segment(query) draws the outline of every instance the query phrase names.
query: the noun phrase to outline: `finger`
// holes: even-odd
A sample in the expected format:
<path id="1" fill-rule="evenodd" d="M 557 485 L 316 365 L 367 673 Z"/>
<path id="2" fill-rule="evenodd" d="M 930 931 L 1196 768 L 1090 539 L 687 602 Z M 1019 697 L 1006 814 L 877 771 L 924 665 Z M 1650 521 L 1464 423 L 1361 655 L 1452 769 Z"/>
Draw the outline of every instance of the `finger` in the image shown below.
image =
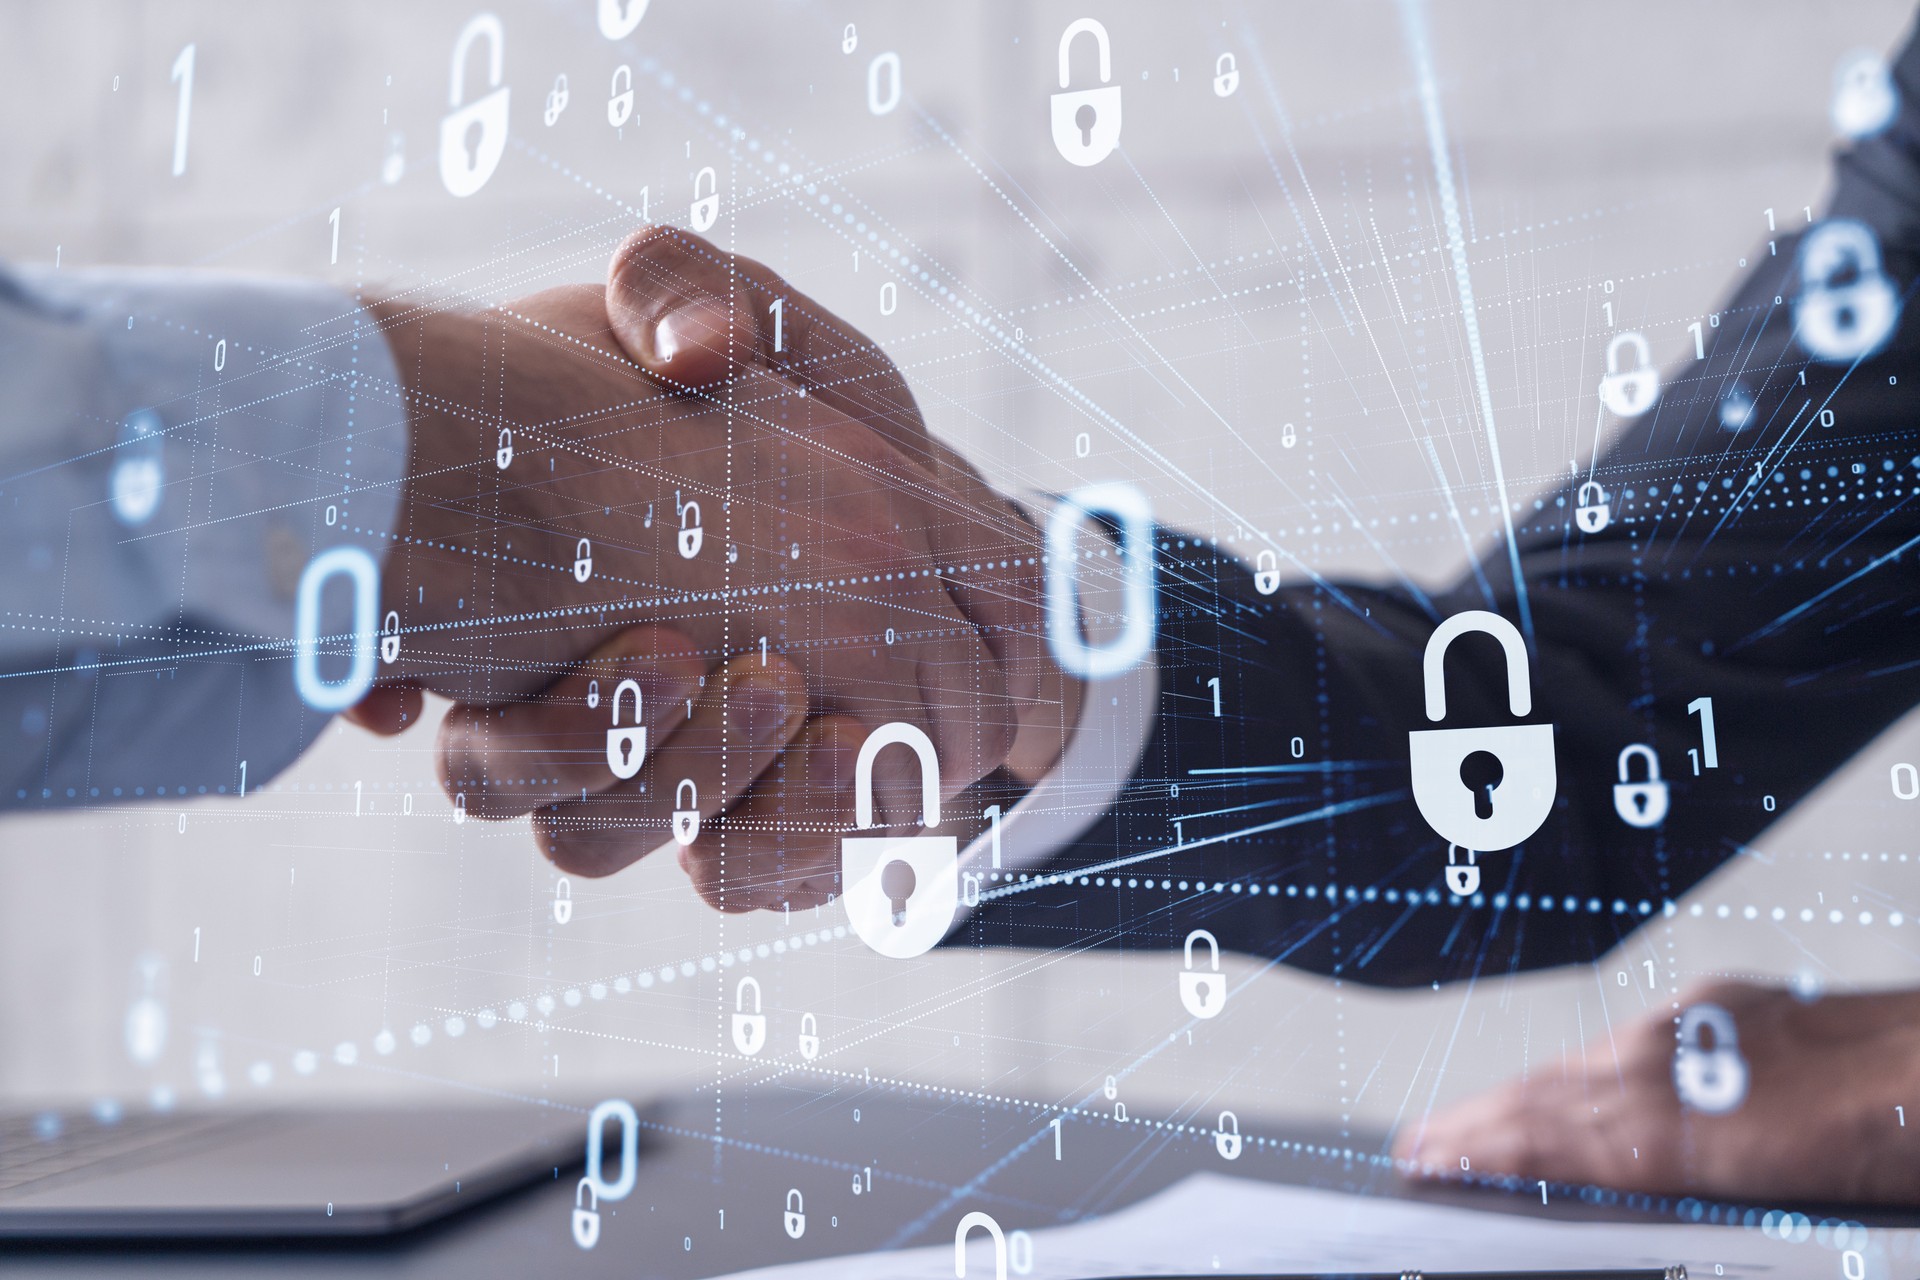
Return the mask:
<path id="1" fill-rule="evenodd" d="M 569 673 L 520 703 L 498 706 L 455 705 L 441 723 L 437 768 L 448 794 L 466 793 L 469 815 L 497 820 L 516 817 L 562 798 L 608 790 L 620 782 L 609 762 L 609 730 L 640 725 L 656 737 L 684 717 L 685 701 L 698 695 L 711 663 L 682 632 L 663 624 L 643 624 L 624 630 L 603 643 Z M 637 715 L 633 690 L 622 688 L 627 680 L 639 688 Z M 615 749 L 631 749 L 637 743 L 622 737 Z"/>
<path id="2" fill-rule="evenodd" d="M 805 723 L 807 702 L 804 678 L 798 669 L 775 656 L 763 663 L 756 653 L 732 659 L 711 676 L 692 702 L 691 714 L 664 727 L 664 739 L 649 753 L 636 777 L 583 799 L 550 804 L 533 814 L 534 833 L 546 855 L 564 872 L 601 877 L 623 868 L 672 839 L 674 812 L 690 792 L 704 824 L 746 793 Z"/>
<path id="3" fill-rule="evenodd" d="M 383 736 L 397 735 L 419 721 L 424 705 L 424 698 L 420 688 L 408 684 L 376 685 L 356 704 L 341 713 L 342 718 L 359 727 Z"/>

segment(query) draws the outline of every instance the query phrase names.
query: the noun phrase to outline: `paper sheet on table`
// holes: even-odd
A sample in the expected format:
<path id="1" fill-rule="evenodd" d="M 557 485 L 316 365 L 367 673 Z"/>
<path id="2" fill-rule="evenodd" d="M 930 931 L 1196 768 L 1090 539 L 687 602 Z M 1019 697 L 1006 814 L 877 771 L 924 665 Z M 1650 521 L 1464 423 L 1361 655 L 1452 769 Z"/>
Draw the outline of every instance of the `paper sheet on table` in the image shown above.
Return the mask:
<path id="1" fill-rule="evenodd" d="M 1009 1214 L 999 1221 L 1006 1233 L 1026 1227 L 1033 1238 L 1032 1280 L 1122 1276 L 1345 1272 L 1460 1271 L 1601 1268 L 1659 1269 L 1682 1263 L 1690 1276 L 1840 1276 L 1842 1263 L 1834 1246 L 1776 1240 L 1757 1228 L 1565 1222 L 1378 1197 L 1364 1197 L 1199 1172 L 1133 1206 L 1094 1221 L 1041 1229 Z M 951 1245 L 826 1259 L 740 1273 L 761 1280 L 903 1280 L 953 1277 L 955 1256 Z M 994 1280 L 994 1257 L 987 1233 L 976 1229 L 970 1239 L 966 1276 Z M 1865 1249 L 1870 1276 L 1882 1275 L 1892 1236 L 1913 1233 L 1874 1230 Z M 968 1206 L 960 1206 L 949 1217 L 955 1227 Z"/>

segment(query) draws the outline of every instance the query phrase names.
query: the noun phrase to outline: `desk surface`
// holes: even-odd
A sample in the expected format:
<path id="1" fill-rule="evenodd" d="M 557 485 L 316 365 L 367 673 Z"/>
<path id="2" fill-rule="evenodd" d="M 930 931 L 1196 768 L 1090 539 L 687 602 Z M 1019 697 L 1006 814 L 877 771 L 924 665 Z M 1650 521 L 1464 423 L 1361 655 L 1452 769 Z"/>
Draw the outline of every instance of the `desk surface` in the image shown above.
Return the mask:
<path id="1" fill-rule="evenodd" d="M 577 1169 L 409 1236 L 371 1244 L 322 1243 L 295 1247 L 150 1248 L 37 1247 L 7 1250 L 1 1270 L 10 1277 L 138 1275 L 356 1277 L 703 1277 L 789 1261 L 949 1241 L 961 1213 L 983 1208 L 1010 1230 L 1067 1224 L 1120 1209 L 1200 1169 L 1353 1193 L 1407 1195 L 1380 1157 L 1382 1136 L 1252 1124 L 1240 1157 L 1229 1165 L 1217 1152 L 1209 1131 L 1178 1131 L 1155 1123 L 1076 1118 L 1064 1122 L 1057 1162 L 1051 1113 L 929 1091 L 821 1090 L 775 1085 L 716 1101 L 710 1096 L 675 1101 L 649 1114 L 637 1188 L 619 1204 L 602 1204 L 601 1236 L 594 1251 L 579 1251 L 569 1233 Z M 1674 1223 L 1671 1207 L 1584 1203 L 1572 1192 L 1542 1208 L 1532 1187 L 1522 1191 L 1444 1189 L 1417 1195 L 1528 1216 Z M 800 1240 L 788 1238 L 782 1220 L 790 1188 L 801 1191 L 807 1226 Z"/>

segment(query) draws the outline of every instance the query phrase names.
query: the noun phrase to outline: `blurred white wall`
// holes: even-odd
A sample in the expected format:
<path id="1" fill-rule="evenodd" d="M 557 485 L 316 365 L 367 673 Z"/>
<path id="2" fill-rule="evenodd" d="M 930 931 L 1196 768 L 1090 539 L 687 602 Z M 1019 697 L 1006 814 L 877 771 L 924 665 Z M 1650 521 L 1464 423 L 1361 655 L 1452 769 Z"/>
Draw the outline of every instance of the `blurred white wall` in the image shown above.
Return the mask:
<path id="1" fill-rule="evenodd" d="M 1432 507 L 1433 474 L 1393 405 L 1396 386 L 1447 426 L 1442 461 L 1484 546 L 1495 525 L 1405 42 L 1392 4 L 1101 5 L 1127 107 L 1122 154 L 1092 170 L 1063 165 L 1046 129 L 1057 36 L 1080 6 L 654 2 L 636 35 L 616 47 L 594 30 L 590 1 L 502 3 L 513 138 L 499 173 L 473 200 L 450 200 L 432 168 L 452 40 L 471 7 L 450 3 L 14 5 L 0 83 L 0 254 L 22 261 L 202 264 L 495 299 L 561 280 L 597 279 L 638 204 L 682 218 L 697 168 L 716 165 L 727 204 L 721 241 L 768 262 L 886 344 L 917 387 L 931 422 L 1010 486 L 1136 475 L 1164 517 L 1226 540 L 1253 520 L 1324 571 L 1379 578 L 1390 568 L 1353 519 L 1374 524 L 1394 564 L 1427 581 L 1459 572 L 1469 552 L 1456 541 L 1394 531 L 1394 516 Z M 337 726 L 291 773 L 247 799 L 0 822 L 0 1092 L 41 1096 L 199 1088 L 202 1046 L 242 1095 L 253 1062 L 272 1067 L 271 1091 L 434 1089 L 461 1082 L 520 1090 L 645 1087 L 673 1077 L 737 1086 L 762 1077 L 719 1058 L 733 974 L 759 975 L 781 1044 L 812 1011 L 835 1052 L 820 1065 L 1035 1100 L 1072 1098 L 1148 1054 L 1124 1087 L 1136 1108 L 1208 1107 L 1377 1119 L 1529 1069 L 1663 1001 L 1671 984 L 1710 975 L 1808 974 L 1832 986 L 1910 981 L 1918 974 L 1911 887 L 1914 815 L 1888 798 L 1888 764 L 1920 758 L 1920 721 L 1910 720 L 1694 897 L 1599 967 L 1396 997 L 1277 971 L 1259 975 L 1196 1046 L 1167 1045 L 1174 960 L 955 952 L 902 966 L 817 934 L 814 919 L 720 918 L 699 907 L 668 859 L 574 888 L 579 908 L 563 929 L 548 911 L 554 880 L 522 825 L 454 824 L 432 781 L 428 725 L 389 743 Z M 1833 6 L 1726 0 L 1671 6 L 1634 1 L 1591 6 L 1443 3 L 1433 40 L 1510 484 L 1516 498 L 1553 487 L 1594 449 L 1591 390 L 1604 344 L 1603 297 L 1672 364 L 1764 232 L 1767 207 L 1788 225 L 1824 191 L 1831 68 L 1845 50 L 1892 47 L 1910 16 L 1896 0 Z M 868 222 L 1028 343 L 1112 418 L 1079 409 L 915 287 L 884 317 L 874 263 L 855 269 L 848 219 Z M 122 1030 L 142 954 L 159 957 L 172 1035 L 152 1068 L 130 1063 Z M 174 54 L 198 45 L 188 174 L 171 179 Z M 883 50 L 900 53 L 905 101 L 885 118 L 866 109 L 866 66 Z M 605 85 L 621 61 L 638 71 L 637 119 L 618 138 L 604 120 Z M 483 1031 L 476 1011 L 571 990 L 582 1004 Z M 595 999 L 589 985 L 666 967 L 676 980 Z M 793 190 L 788 169 L 818 180 L 847 210 L 838 217 Z M 1232 51 L 1243 81 L 1224 101 L 1207 84 L 1218 54 Z M 768 955 L 716 976 L 699 960 L 766 944 Z M 551 129 L 542 99 L 565 71 L 572 101 Z M 407 162 L 397 185 L 379 175 L 394 132 Z M 328 267 L 329 211 L 342 208 L 340 264 Z M 1179 470 L 1141 461 L 1116 420 Z M 352 817 L 356 780 L 372 812 Z"/>

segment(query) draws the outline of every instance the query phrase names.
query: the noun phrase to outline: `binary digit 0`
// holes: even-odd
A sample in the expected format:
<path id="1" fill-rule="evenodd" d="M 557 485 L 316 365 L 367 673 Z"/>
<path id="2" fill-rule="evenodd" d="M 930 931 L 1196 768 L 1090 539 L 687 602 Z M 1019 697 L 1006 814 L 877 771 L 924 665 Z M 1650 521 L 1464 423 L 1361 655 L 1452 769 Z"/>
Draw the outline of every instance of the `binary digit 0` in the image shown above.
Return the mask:
<path id="1" fill-rule="evenodd" d="M 867 95 L 869 110 L 875 117 L 890 114 L 899 104 L 902 90 L 901 61 L 897 52 L 889 51 L 876 56 L 869 65 L 867 80 Z M 881 92 L 883 78 L 887 86 L 885 96 Z"/>
<path id="2" fill-rule="evenodd" d="M 1920 771 L 1913 763 L 1901 762 L 1893 765 L 1890 772 L 1890 778 L 1893 794 L 1896 799 L 1912 801 L 1920 797 Z"/>

